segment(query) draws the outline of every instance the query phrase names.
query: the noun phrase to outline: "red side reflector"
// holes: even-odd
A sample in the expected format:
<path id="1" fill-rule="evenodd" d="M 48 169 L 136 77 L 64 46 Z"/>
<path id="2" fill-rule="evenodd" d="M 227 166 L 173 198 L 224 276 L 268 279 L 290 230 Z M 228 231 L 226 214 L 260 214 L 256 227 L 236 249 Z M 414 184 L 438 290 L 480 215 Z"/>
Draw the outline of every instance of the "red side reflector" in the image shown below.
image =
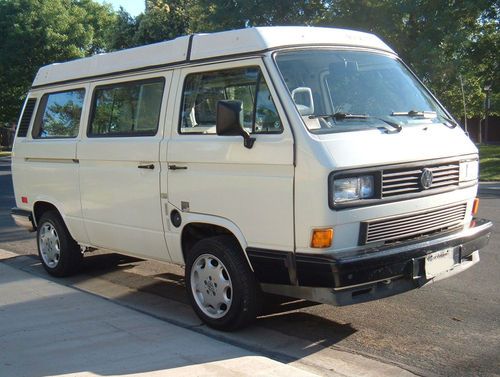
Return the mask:
<path id="1" fill-rule="evenodd" d="M 472 209 L 472 215 L 475 216 L 477 214 L 479 205 L 479 198 L 475 198 L 474 201 Z"/>
<path id="2" fill-rule="evenodd" d="M 21 199 L 22 203 L 23 203 L 27 204 L 28 202 L 28 198 L 26 196 L 22 196 Z"/>

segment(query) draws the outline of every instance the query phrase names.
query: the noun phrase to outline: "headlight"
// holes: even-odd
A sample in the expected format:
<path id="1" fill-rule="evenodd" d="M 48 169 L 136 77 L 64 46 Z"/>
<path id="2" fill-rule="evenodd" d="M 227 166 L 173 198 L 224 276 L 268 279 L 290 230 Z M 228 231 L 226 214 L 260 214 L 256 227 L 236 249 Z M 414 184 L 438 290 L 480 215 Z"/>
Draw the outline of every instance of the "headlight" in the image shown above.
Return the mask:
<path id="1" fill-rule="evenodd" d="M 338 179 L 334 179 L 333 190 L 333 199 L 334 203 L 340 203 L 348 201 L 355 200 L 371 198 L 374 196 L 374 176 L 361 176 L 359 177 L 353 177 Z"/>
<path id="2" fill-rule="evenodd" d="M 468 161 L 460 161 L 459 180 L 460 182 L 467 181 L 475 180 L 478 179 L 478 171 L 479 167 L 478 160 L 472 160 Z"/>

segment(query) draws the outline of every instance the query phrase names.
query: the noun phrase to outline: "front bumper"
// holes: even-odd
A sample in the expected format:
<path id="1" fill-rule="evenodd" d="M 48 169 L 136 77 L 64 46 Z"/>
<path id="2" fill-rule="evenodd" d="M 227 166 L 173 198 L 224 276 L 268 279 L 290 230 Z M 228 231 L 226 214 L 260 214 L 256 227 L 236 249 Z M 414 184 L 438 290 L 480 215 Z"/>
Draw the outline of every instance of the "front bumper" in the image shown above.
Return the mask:
<path id="1" fill-rule="evenodd" d="M 19 226 L 25 228 L 30 231 L 35 231 L 36 229 L 35 225 L 34 224 L 33 216 L 32 212 L 15 207 L 11 209 L 11 216 L 14 221 L 18 227 Z"/>
<path id="2" fill-rule="evenodd" d="M 443 235 L 423 241 L 414 241 L 370 249 L 355 250 L 346 255 L 338 256 L 313 256 L 305 254 L 296 254 L 295 259 L 297 285 L 289 284 L 261 284 L 263 291 L 337 305 L 345 305 L 369 301 L 398 294 L 456 274 L 470 267 L 479 261 L 479 250 L 488 244 L 491 233 L 492 222 L 482 219 L 473 219 L 470 228 L 454 234 Z M 433 252 L 452 249 L 456 259 L 455 266 L 432 278 L 426 278 L 425 257 Z"/>

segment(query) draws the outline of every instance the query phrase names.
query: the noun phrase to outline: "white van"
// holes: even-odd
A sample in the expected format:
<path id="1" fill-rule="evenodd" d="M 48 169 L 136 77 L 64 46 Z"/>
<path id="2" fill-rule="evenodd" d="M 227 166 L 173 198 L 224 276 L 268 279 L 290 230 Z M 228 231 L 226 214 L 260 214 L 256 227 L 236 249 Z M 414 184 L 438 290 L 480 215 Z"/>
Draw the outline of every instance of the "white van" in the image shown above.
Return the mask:
<path id="1" fill-rule="evenodd" d="M 77 271 L 84 252 L 102 248 L 137 257 L 184 265 L 187 290 L 197 315 L 211 327 L 228 330 L 246 325 L 257 316 L 260 291 L 338 305 L 358 303 L 398 294 L 464 270 L 479 261 L 478 251 L 489 241 L 491 222 L 474 218 L 477 209 L 478 151 L 446 110 L 387 45 L 374 35 L 339 29 L 304 27 L 264 27 L 182 37 L 169 41 L 40 68 L 27 97 L 19 123 L 12 159 L 16 206 L 11 212 L 17 223 L 37 232 L 38 249 L 44 268 L 52 275 L 65 276 Z"/>

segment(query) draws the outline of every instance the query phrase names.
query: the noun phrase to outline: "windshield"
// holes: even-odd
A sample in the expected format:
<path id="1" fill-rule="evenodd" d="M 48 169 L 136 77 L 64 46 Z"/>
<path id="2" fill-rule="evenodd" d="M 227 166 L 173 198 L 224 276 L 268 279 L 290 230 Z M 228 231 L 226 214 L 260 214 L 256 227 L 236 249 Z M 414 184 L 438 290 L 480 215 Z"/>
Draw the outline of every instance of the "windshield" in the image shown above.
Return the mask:
<path id="1" fill-rule="evenodd" d="M 302 50 L 281 52 L 276 55 L 276 61 L 297 108 L 309 130 L 315 133 L 324 133 L 353 131 L 376 127 L 398 133 L 402 127 L 410 124 L 435 123 L 444 123 L 449 126 L 455 126 L 454 121 L 447 116 L 438 104 L 428 93 L 405 66 L 394 57 L 373 52 L 344 50 Z"/>

